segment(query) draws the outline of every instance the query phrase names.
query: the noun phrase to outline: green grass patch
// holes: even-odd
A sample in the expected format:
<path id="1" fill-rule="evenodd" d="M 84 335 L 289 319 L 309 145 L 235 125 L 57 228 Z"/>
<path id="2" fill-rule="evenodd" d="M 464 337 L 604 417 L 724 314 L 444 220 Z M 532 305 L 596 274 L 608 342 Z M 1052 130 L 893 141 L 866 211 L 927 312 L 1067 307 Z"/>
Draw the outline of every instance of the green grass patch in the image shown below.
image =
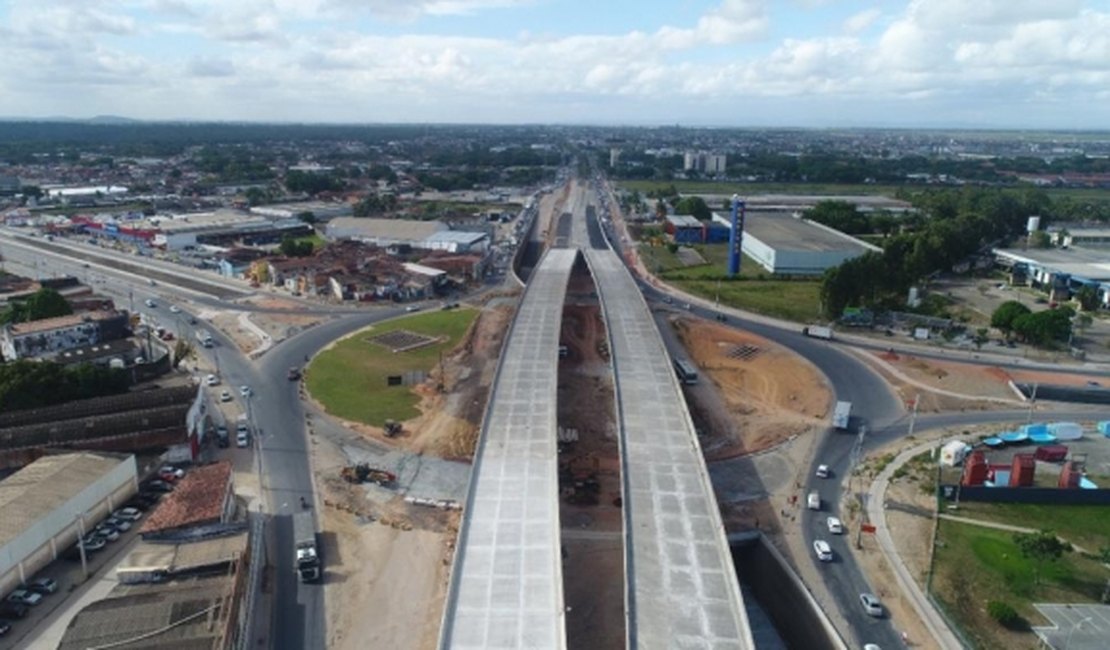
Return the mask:
<path id="1" fill-rule="evenodd" d="M 478 315 L 478 310 L 464 308 L 456 310 L 427 312 L 394 320 L 364 329 L 340 341 L 317 356 L 312 362 L 306 375 L 306 386 L 311 395 L 322 404 L 328 412 L 339 417 L 380 427 L 386 419 L 406 420 L 417 416 L 419 398 L 409 386 L 388 386 L 386 377 L 414 371 L 431 371 L 439 361 L 441 354 L 451 350 L 457 345 Z M 439 338 L 439 342 L 412 350 L 394 353 L 387 348 L 369 341 L 370 337 L 396 330 L 404 330 Z"/>
<path id="2" fill-rule="evenodd" d="M 295 238 L 293 239 L 298 243 L 305 242 L 312 243 L 314 250 L 319 250 L 326 244 L 325 240 L 319 233 L 313 233 L 313 234 Z"/>
<path id="3" fill-rule="evenodd" d="M 1040 530 L 1051 530 L 1068 541 L 1092 552 L 1097 552 L 1100 547 L 1110 543 L 1110 507 L 1093 505 L 1058 505 L 963 502 L 960 506 L 960 515 L 976 519 L 1025 527 Z"/>
<path id="4" fill-rule="evenodd" d="M 739 279 L 727 279 L 728 244 L 691 245 L 706 260 L 706 264 L 684 267 L 677 256 L 664 246 L 640 246 L 640 255 L 648 269 L 666 282 L 687 292 L 711 300 L 719 299 L 721 304 L 779 318 L 801 322 L 808 322 L 820 317 L 820 279 L 778 279 L 745 254 L 742 258 Z"/>
<path id="5" fill-rule="evenodd" d="M 938 530 L 934 569 L 933 592 L 949 615 L 955 618 L 963 633 L 978 647 L 1003 650 L 1036 646 L 1036 636 L 1027 630 L 1029 624 L 1040 624 L 1043 620 L 1032 606 L 1033 602 L 1097 602 L 1110 572 L 1095 561 L 1076 553 L 1067 554 L 1057 561 L 1043 563 L 1038 570 L 1035 564 L 1023 556 L 1014 542 L 1012 533 L 942 519 Z M 1012 605 L 1025 620 L 1020 633 L 1007 629 L 991 618 L 987 610 L 989 601 L 1003 601 Z"/>

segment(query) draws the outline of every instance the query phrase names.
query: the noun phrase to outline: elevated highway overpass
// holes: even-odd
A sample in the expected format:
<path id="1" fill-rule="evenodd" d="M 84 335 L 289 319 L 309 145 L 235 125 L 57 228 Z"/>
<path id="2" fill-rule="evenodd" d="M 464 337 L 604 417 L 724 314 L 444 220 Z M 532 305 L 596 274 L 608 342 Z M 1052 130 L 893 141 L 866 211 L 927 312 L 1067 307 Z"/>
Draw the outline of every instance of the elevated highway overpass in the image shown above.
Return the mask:
<path id="1" fill-rule="evenodd" d="M 477 450 L 440 636 L 440 648 L 476 648 L 563 649 L 566 645 L 562 580 L 556 446 L 556 389 L 562 308 L 572 265 L 581 250 L 595 280 L 610 343 L 622 476 L 627 647 L 650 649 L 691 648 L 746 650 L 754 646 L 727 539 L 691 419 L 664 345 L 645 301 L 619 257 L 597 235 L 591 239 L 585 213 L 589 204 L 585 186 L 574 186 L 566 204 L 570 218 L 561 218 L 556 242 L 534 271 L 505 344 Z"/>

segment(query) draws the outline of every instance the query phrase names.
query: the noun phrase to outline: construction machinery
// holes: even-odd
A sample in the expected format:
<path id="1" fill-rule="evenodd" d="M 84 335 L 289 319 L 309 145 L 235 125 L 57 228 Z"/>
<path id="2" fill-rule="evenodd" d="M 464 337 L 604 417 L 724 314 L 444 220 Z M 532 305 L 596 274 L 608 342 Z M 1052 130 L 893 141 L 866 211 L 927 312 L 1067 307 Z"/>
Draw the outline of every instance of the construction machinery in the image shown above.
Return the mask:
<path id="1" fill-rule="evenodd" d="M 371 482 L 383 487 L 387 487 L 393 485 L 396 481 L 396 475 L 389 471 L 372 467 L 366 463 L 359 463 L 355 465 L 343 467 L 341 471 L 341 477 L 348 482 L 357 484 L 367 482 Z"/>

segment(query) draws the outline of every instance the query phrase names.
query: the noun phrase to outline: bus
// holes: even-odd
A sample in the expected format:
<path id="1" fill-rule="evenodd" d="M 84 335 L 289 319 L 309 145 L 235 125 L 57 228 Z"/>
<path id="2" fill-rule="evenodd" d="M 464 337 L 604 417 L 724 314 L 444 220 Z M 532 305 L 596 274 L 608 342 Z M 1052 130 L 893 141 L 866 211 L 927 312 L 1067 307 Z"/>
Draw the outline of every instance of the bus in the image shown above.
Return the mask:
<path id="1" fill-rule="evenodd" d="M 676 358 L 674 361 L 674 366 L 676 374 L 680 382 L 687 385 L 693 385 L 698 383 L 698 376 L 697 371 L 693 364 L 685 360 Z"/>

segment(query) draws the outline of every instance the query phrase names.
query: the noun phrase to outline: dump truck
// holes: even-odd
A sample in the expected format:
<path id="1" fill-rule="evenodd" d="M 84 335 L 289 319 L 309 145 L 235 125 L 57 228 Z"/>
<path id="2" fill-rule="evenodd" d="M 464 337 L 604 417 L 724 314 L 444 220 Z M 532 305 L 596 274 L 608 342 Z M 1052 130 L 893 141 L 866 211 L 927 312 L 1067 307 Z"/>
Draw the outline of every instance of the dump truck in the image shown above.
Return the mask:
<path id="1" fill-rule="evenodd" d="M 836 429 L 843 430 L 847 429 L 849 425 L 850 416 L 852 404 L 846 401 L 837 401 L 833 415 L 833 425 Z"/>
<path id="2" fill-rule="evenodd" d="M 314 516 L 310 510 L 293 514 L 295 555 L 295 568 L 302 582 L 306 583 L 318 581 L 321 573 L 320 562 L 317 547 L 317 537 Z"/>

